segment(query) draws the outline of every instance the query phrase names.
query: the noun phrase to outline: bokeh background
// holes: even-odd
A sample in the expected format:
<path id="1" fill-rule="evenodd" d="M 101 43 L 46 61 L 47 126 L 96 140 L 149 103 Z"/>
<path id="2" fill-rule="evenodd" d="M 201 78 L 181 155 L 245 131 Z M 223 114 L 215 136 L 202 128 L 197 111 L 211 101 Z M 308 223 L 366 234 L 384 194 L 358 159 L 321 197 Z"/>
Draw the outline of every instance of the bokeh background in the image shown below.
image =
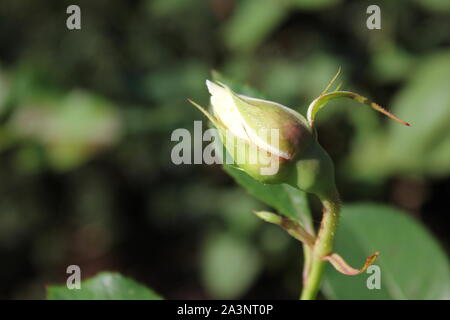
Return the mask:
<path id="1" fill-rule="evenodd" d="M 448 0 L 347 1 L 341 0 L 245 0 L 25 1 L 3 0 L 0 5 L 0 299 L 44 299 L 46 284 L 65 282 L 67 265 L 79 264 L 84 279 L 102 270 L 116 270 L 141 282 L 168 298 L 266 298 L 289 299 L 297 296 L 300 284 L 301 252 L 298 244 L 280 230 L 262 223 L 249 212 L 265 207 L 229 178 L 219 166 L 172 164 L 170 133 L 177 128 L 193 129 L 193 120 L 204 120 L 202 115 L 185 101 L 188 96 L 205 105 L 208 97 L 204 82 L 213 68 L 233 80 L 251 85 L 269 98 L 304 112 L 310 101 L 319 95 L 340 66 L 344 88 L 364 94 L 413 124 L 411 131 L 352 101 L 334 102 L 319 115 L 318 126 L 321 143 L 336 162 L 338 184 L 344 202 L 369 201 L 386 204 L 402 209 L 427 228 L 448 254 L 449 250 L 450 142 L 450 4 Z M 72 3 L 81 6 L 82 30 L 69 32 L 66 27 L 66 7 Z M 371 3 L 381 6 L 382 30 L 366 29 L 366 9 Z M 312 198 L 312 207 L 318 215 L 319 207 Z M 237 266 L 232 261 L 246 261 Z"/>

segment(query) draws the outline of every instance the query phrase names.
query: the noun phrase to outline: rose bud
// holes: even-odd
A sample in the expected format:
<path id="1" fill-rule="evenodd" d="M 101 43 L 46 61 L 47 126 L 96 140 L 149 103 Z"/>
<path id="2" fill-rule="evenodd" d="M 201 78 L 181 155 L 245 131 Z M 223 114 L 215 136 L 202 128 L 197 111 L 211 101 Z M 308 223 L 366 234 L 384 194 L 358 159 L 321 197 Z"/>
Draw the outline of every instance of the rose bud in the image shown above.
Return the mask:
<path id="1" fill-rule="evenodd" d="M 324 171 L 321 167 L 322 158 L 329 162 L 329 157 L 322 155 L 323 149 L 318 146 L 315 135 L 307 120 L 299 113 L 287 107 L 275 102 L 238 95 L 225 85 L 219 85 L 208 80 L 206 83 L 211 96 L 212 115 L 196 104 L 208 117 L 219 131 L 222 142 L 233 160 L 235 165 L 257 180 L 264 183 L 287 183 L 298 187 L 299 179 L 303 178 L 302 189 L 306 191 L 318 189 L 314 184 L 318 174 Z M 307 161 L 298 163 L 302 158 Z M 328 163 L 326 172 L 331 168 Z"/>

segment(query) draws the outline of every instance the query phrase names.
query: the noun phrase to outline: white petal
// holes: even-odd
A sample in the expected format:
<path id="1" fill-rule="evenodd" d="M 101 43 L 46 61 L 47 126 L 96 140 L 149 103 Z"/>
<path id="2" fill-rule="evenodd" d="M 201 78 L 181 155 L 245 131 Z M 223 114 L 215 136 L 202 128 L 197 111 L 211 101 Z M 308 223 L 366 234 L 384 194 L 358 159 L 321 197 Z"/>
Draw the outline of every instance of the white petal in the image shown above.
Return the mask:
<path id="1" fill-rule="evenodd" d="M 206 84 L 211 95 L 211 104 L 215 114 L 232 134 L 247 141 L 251 141 L 259 147 L 271 153 L 287 159 L 290 158 L 288 154 L 269 144 L 259 137 L 257 133 L 250 127 L 247 124 L 240 113 L 231 94 L 224 88 L 206 79 Z M 272 104 L 289 111 L 291 110 L 280 104 L 270 101 L 248 97 L 243 95 L 238 95 L 246 100 L 263 102 Z M 271 134 L 267 131 L 267 135 Z"/>
<path id="2" fill-rule="evenodd" d="M 243 124 L 243 120 L 234 102 L 234 100 L 230 93 L 224 88 L 208 80 L 207 79 L 206 84 L 211 95 L 211 104 L 213 108 L 215 114 L 227 128 L 231 133 L 240 138 L 247 140 L 249 140 L 248 136 L 244 128 Z"/>
<path id="3" fill-rule="evenodd" d="M 206 80 L 206 84 L 209 92 L 211 95 L 218 94 L 223 91 L 227 91 L 224 88 L 220 86 L 209 80 Z"/>

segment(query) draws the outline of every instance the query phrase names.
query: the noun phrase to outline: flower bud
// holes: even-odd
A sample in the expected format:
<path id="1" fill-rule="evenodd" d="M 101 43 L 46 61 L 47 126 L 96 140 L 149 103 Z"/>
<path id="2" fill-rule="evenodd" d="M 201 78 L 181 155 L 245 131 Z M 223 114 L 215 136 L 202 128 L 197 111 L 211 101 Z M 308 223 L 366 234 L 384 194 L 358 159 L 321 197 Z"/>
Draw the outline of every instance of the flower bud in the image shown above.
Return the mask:
<path id="1" fill-rule="evenodd" d="M 223 143 L 236 164 L 254 178 L 262 182 L 271 183 L 287 182 L 288 176 L 293 177 L 289 172 L 293 167 L 294 162 L 309 146 L 314 140 L 312 131 L 304 117 L 295 111 L 277 103 L 236 94 L 229 87 L 219 85 L 207 80 L 206 84 L 211 95 L 211 103 L 214 114 L 220 124 Z M 234 144 L 230 142 L 234 139 Z"/>
<path id="2" fill-rule="evenodd" d="M 331 194 L 335 191 L 333 163 L 327 153 L 322 149 L 317 140 L 315 131 L 304 117 L 294 110 L 275 102 L 239 95 L 223 84 L 219 85 L 207 80 L 206 84 L 211 95 L 212 115 L 194 102 L 189 100 L 207 116 L 218 130 L 223 144 L 236 166 L 258 181 L 265 183 L 286 183 L 307 192 L 311 192 L 320 196 Z"/>

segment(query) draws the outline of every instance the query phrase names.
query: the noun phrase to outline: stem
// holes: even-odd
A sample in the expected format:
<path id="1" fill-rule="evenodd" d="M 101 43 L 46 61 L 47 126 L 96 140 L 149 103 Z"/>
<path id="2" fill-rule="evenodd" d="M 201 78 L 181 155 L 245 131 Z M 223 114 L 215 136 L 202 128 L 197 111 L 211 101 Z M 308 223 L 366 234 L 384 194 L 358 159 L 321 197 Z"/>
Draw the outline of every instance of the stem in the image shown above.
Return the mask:
<path id="1" fill-rule="evenodd" d="M 311 213 L 308 201 L 307 194 L 304 192 L 298 190 L 296 191 L 300 193 L 298 197 L 300 200 L 298 204 L 301 213 L 299 215 L 305 230 L 311 235 L 315 238 L 315 232 Z M 304 262 L 302 276 L 302 280 L 304 284 L 308 275 L 311 263 L 312 247 L 303 243 L 303 250 Z"/>
<path id="2" fill-rule="evenodd" d="M 301 300 L 311 300 L 315 298 L 319 290 L 321 281 L 327 261 L 321 259 L 325 256 L 329 255 L 332 251 L 334 238 L 340 211 L 340 203 L 337 191 L 333 196 L 320 198 L 323 206 L 323 215 L 318 236 L 313 247 L 314 248 L 309 248 L 310 252 L 304 251 L 310 256 L 306 259 L 305 265 L 304 281 L 303 290 L 300 297 Z"/>
<path id="3" fill-rule="evenodd" d="M 312 259 L 311 261 L 312 253 L 312 248 L 306 245 L 303 245 L 303 250 L 304 262 L 302 276 L 303 284 L 303 288 L 300 294 L 299 300 L 300 299 L 302 299 L 302 294 L 303 294 L 306 282 L 310 273 L 311 265 Z"/>

